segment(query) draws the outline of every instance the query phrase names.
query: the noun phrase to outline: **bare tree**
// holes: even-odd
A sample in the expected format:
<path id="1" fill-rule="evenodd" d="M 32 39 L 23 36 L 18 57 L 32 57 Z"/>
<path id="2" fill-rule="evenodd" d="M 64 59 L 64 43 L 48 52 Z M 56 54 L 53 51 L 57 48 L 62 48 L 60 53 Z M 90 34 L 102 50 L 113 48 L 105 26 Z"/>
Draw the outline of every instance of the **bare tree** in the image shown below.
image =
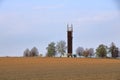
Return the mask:
<path id="1" fill-rule="evenodd" d="M 23 54 L 24 57 L 29 57 L 30 51 L 27 47 L 27 50 L 26 48 Z"/>
<path id="2" fill-rule="evenodd" d="M 57 52 L 61 54 L 61 56 L 64 55 L 64 54 L 66 51 L 67 46 L 66 48 L 66 42 L 61 40 L 62 41 L 57 42 L 56 49 Z"/>
<path id="3" fill-rule="evenodd" d="M 37 48 L 35 47 L 33 47 L 30 52 L 30 55 L 31 57 L 35 56 L 39 56 L 39 52 Z"/>
<path id="4" fill-rule="evenodd" d="M 90 57 L 94 55 L 94 50 L 95 49 L 91 48 L 87 51 L 89 51 L 89 55 Z"/>
<path id="5" fill-rule="evenodd" d="M 76 54 L 80 56 L 82 56 L 84 51 L 84 48 L 82 47 L 78 47 L 76 50 Z"/>
<path id="6" fill-rule="evenodd" d="M 84 57 L 88 57 L 89 55 L 89 49 L 86 48 L 86 50 L 84 50 L 83 55 Z"/>

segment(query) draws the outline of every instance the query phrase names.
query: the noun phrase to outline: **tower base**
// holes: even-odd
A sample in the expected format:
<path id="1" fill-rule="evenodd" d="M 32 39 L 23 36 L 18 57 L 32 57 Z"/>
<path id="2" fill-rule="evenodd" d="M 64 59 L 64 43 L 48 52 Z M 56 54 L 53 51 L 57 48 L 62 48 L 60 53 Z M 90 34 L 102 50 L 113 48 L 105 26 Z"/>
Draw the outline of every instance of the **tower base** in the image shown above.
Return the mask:
<path id="1" fill-rule="evenodd" d="M 69 53 L 68 52 L 67 57 L 73 57 L 71 53 Z"/>

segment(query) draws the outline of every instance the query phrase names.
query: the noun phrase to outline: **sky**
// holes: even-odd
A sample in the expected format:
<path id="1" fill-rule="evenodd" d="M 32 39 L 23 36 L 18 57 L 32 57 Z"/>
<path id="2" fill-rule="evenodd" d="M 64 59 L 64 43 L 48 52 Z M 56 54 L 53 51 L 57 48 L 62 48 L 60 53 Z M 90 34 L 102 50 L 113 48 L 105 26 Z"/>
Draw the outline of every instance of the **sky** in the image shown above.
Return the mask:
<path id="1" fill-rule="evenodd" d="M 45 55 L 47 51 L 46 52 L 46 48 L 50 42 L 54 41 L 55 43 L 61 40 L 67 41 L 67 24 L 71 25 L 72 23 L 73 25 L 73 52 L 74 54 L 77 47 L 92 48 L 96 49 L 97 48 L 99 44 L 104 44 L 108 46 L 113 42 L 120 48 L 120 19 L 120 1 L 118 0 L 0 0 L 0 56 L 22 56 L 25 49 L 28 48 L 30 49 L 34 47 L 34 46 L 37 47 L 40 53 L 41 54 Z"/>

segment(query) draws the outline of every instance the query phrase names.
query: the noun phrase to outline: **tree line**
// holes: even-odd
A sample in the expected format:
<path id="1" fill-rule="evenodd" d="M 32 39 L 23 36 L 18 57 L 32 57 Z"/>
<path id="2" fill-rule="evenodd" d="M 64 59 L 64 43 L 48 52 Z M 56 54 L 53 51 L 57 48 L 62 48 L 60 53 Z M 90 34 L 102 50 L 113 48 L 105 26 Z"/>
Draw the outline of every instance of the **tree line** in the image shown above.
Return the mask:
<path id="1" fill-rule="evenodd" d="M 96 55 L 97 57 L 104 58 L 109 57 L 106 55 L 110 53 L 112 58 L 116 58 L 120 56 L 120 52 L 118 47 L 112 42 L 110 46 L 107 46 L 103 44 L 100 44 L 94 51 L 94 48 L 88 48 L 84 49 L 83 47 L 78 47 L 76 50 L 75 54 L 73 54 L 73 57 L 92 57 Z M 46 48 L 47 52 L 45 56 L 48 57 L 57 57 L 55 56 L 59 54 L 60 56 L 60 57 L 65 55 L 66 53 L 67 45 L 66 47 L 66 42 L 62 40 L 56 43 L 54 42 L 49 43 L 47 47 Z M 39 52 L 37 48 L 35 47 L 33 47 L 30 51 L 27 47 L 27 50 L 26 48 L 23 54 L 23 56 L 28 57 L 41 56 L 43 55 L 39 54 Z"/>
<path id="2" fill-rule="evenodd" d="M 24 50 L 26 51 L 23 52 L 23 56 L 26 57 L 30 57 L 39 56 L 39 52 L 37 48 L 35 47 L 33 47 L 30 51 L 28 48 Z"/>
<path id="3" fill-rule="evenodd" d="M 58 44 L 55 44 L 55 42 L 52 42 L 48 44 L 48 47 L 46 47 L 47 53 L 46 52 L 46 57 L 54 57 L 58 54 L 62 55 L 60 56 L 64 55 L 65 52 L 66 54 L 66 48 L 67 50 L 66 43 L 66 42 L 62 40 L 56 43 Z M 39 52 L 37 48 L 35 47 L 33 47 L 30 51 L 28 48 L 24 50 L 26 51 L 23 52 L 23 56 L 25 57 L 29 57 L 42 56 L 42 54 L 39 54 Z"/>
<path id="4" fill-rule="evenodd" d="M 115 45 L 116 44 L 112 42 L 110 46 L 104 45 L 105 44 L 101 44 L 95 49 L 95 53 L 93 48 L 83 50 L 85 49 L 82 47 L 78 47 L 76 50 L 76 54 L 80 56 L 88 57 L 92 57 L 92 56 L 96 55 L 97 57 L 104 58 L 108 57 L 107 54 L 111 54 L 111 57 L 114 58 L 120 57 L 120 52 L 119 48 Z"/>

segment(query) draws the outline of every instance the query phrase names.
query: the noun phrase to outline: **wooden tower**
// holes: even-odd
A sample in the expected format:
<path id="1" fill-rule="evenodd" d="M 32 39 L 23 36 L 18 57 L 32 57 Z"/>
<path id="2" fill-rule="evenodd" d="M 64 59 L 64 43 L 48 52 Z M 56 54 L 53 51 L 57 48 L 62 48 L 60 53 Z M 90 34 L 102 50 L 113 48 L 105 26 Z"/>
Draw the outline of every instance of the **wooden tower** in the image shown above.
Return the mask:
<path id="1" fill-rule="evenodd" d="M 72 57 L 72 43 L 73 35 L 72 37 L 73 29 L 73 25 L 71 23 L 71 26 L 67 25 L 67 49 L 68 57 Z"/>

